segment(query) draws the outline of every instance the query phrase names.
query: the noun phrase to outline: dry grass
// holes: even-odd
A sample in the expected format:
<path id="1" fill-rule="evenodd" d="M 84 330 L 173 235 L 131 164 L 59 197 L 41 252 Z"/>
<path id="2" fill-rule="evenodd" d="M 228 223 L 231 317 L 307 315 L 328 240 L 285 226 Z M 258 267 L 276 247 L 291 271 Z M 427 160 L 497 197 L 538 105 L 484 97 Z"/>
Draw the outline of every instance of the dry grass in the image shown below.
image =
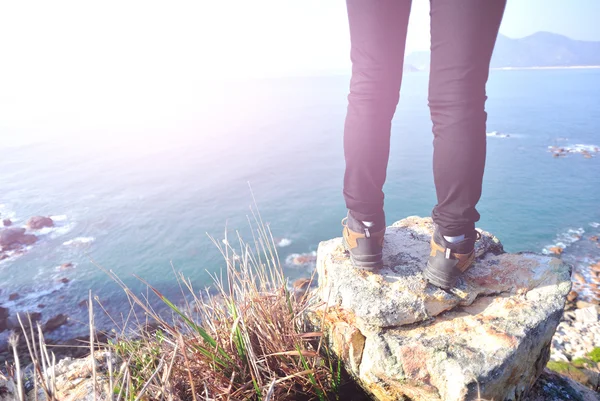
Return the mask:
<path id="1" fill-rule="evenodd" d="M 132 383 L 129 388 L 158 398 L 168 393 L 166 399 L 199 400 L 290 400 L 335 398 L 341 379 L 341 366 L 319 352 L 321 333 L 308 333 L 303 330 L 303 314 L 307 302 L 305 294 L 291 292 L 288 288 L 271 233 L 259 216 L 255 214 L 254 237 L 251 245 L 244 242 L 238 234 L 236 239 L 237 251 L 226 237 L 221 243 L 213 239 L 227 263 L 225 279 L 214 278 L 217 294 L 200 294 L 194 290 L 190 281 L 179 275 L 178 283 L 187 294 L 185 306 L 176 306 L 156 289 L 147 283 L 152 292 L 172 310 L 177 319 L 170 323 L 153 311 L 145 299 L 140 299 L 115 277 L 134 304 L 143 309 L 160 327 L 153 335 L 134 341 L 114 342 L 114 349 L 123 360 L 131 359 L 127 375 Z"/>
<path id="2" fill-rule="evenodd" d="M 307 305 L 307 294 L 289 290 L 269 228 L 262 221 L 260 215 L 253 213 L 253 223 L 249 220 L 253 233 L 252 241 L 246 244 L 237 233 L 235 248 L 226 237 L 222 242 L 212 239 L 226 260 L 225 278 L 213 277 L 216 293 L 196 292 L 190 281 L 179 275 L 177 281 L 184 294 L 184 305 L 175 305 L 158 290 L 147 283 L 151 296 L 157 296 L 173 313 L 169 320 L 153 310 L 149 297 L 137 295 L 111 271 L 105 272 L 124 289 L 131 303 L 131 311 L 141 308 L 145 316 L 137 321 L 152 321 L 154 329 L 138 331 L 138 337 L 118 337 L 109 342 L 108 348 L 121 366 L 113 371 L 112 358 L 108 357 L 108 370 L 96 373 L 96 365 L 92 364 L 93 383 L 97 376 L 104 375 L 114 393 L 98 395 L 98 399 L 125 400 L 259 400 L 264 401 L 287 400 L 325 400 L 338 399 L 342 378 L 342 369 L 339 362 L 330 357 L 325 347 L 321 347 L 321 333 L 304 331 L 303 314 Z M 44 390 L 47 400 L 58 399 L 52 367 L 54 362 L 44 345 L 39 325 L 39 345 L 35 345 L 35 336 L 22 327 L 34 367 L 33 382 Z M 20 368 L 18 362 L 10 373 L 21 392 L 18 396 L 23 400 Z M 90 344 L 94 344 L 94 312 L 90 292 Z M 92 360 L 94 350 L 91 345 Z"/>

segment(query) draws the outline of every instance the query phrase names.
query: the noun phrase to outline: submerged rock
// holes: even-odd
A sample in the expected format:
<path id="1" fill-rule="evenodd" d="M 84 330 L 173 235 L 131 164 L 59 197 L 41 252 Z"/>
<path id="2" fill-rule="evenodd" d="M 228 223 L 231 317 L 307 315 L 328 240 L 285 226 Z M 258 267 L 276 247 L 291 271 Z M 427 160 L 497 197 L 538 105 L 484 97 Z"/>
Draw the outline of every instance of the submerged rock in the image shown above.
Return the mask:
<path id="1" fill-rule="evenodd" d="M 68 322 L 68 318 L 66 315 L 62 314 L 58 314 L 46 322 L 43 328 L 43 331 L 47 333 L 53 331 L 57 329 Z"/>
<path id="2" fill-rule="evenodd" d="M 72 269 L 74 266 L 72 262 L 66 262 L 68 263 L 64 263 L 59 266 L 59 270 L 65 270 Z"/>
<path id="3" fill-rule="evenodd" d="M 427 260 L 433 226 L 430 219 L 411 217 L 398 222 L 388 228 L 384 242 L 384 268 L 376 273 L 355 269 L 344 251 L 340 238 L 323 242 L 319 245 L 317 264 L 319 283 L 310 320 L 316 324 L 324 321 L 324 330 L 331 347 L 366 390 L 379 400 L 401 400 L 407 397 L 414 401 L 429 400 L 465 401 L 478 398 L 501 400 L 521 400 L 530 389 L 548 361 L 551 340 L 562 313 L 566 298 L 571 288 L 570 267 L 557 258 L 529 253 L 506 254 L 497 238 L 484 231 L 476 248 L 477 262 L 459 281 L 456 291 L 450 293 L 429 285 L 423 278 L 421 272 Z"/>
<path id="4" fill-rule="evenodd" d="M 9 328 L 8 321 L 9 313 L 8 309 L 1 306 L 0 307 L 0 332 L 1 332 Z"/>
<path id="5" fill-rule="evenodd" d="M 25 313 L 19 313 L 20 317 L 24 327 L 27 328 L 31 327 L 32 324 L 34 328 L 35 327 L 35 323 L 40 321 L 42 318 L 42 314 L 39 312 L 27 312 Z M 15 324 L 15 328 L 18 328 L 20 331 L 20 325 L 16 319 Z"/>
<path id="6" fill-rule="evenodd" d="M 48 227 L 52 227 L 54 226 L 54 222 L 53 221 L 50 217 L 40 216 L 32 216 L 27 222 L 27 227 L 32 230 L 38 230 L 42 228 Z"/>

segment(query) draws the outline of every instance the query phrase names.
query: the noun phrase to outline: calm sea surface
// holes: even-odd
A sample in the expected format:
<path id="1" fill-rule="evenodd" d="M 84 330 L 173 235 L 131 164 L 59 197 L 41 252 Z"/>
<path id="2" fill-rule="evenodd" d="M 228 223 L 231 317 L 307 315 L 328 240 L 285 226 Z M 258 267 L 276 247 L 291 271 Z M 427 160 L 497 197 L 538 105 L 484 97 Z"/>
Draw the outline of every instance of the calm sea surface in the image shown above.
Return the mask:
<path id="1" fill-rule="evenodd" d="M 38 242 L 24 255 L 0 262 L 0 304 L 15 310 L 41 311 L 46 319 L 62 311 L 72 317 L 72 324 L 54 334 L 60 336 L 85 333 L 86 311 L 77 305 L 91 288 L 112 315 L 126 313 L 124 293 L 90 260 L 116 272 L 125 282 L 141 290 L 133 274 L 142 277 L 176 300 L 179 292 L 170 264 L 190 278 L 198 289 L 210 284 L 210 275 L 225 265 L 206 233 L 222 239 L 225 228 L 249 236 L 246 218 L 252 200 L 249 181 L 264 219 L 281 240 L 280 258 L 316 251 L 319 241 L 338 236 L 345 211 L 341 190 L 343 172 L 342 133 L 349 76 L 264 79 L 212 86 L 209 101 L 193 101 L 181 106 L 183 118 L 174 106 L 172 116 L 143 130 L 117 126 L 83 130 L 67 141 L 56 135 L 44 135 L 43 124 L 36 133 L 5 127 L 0 134 L 0 215 L 22 226 L 31 215 L 49 215 L 55 217 L 57 228 L 43 231 Z M 600 231 L 600 153 L 589 159 L 578 153 L 554 159 L 547 146 L 600 145 L 600 69 L 578 70 L 536 70 L 492 71 L 488 86 L 488 132 L 497 131 L 509 137 L 489 136 L 484 191 L 479 207 L 482 218 L 478 226 L 496 234 L 510 251 L 541 250 L 558 242 L 570 243 L 573 233 L 589 235 Z M 386 211 L 389 223 L 410 215 L 428 216 L 435 200 L 431 168 L 432 138 L 427 101 L 427 74 L 411 73 L 405 75 L 399 107 L 393 122 L 392 147 L 386 187 Z M 290 280 L 309 274 L 309 268 L 287 265 Z M 75 268 L 59 272 L 57 265 L 71 261 Z M 107 327 L 111 322 L 99 312 L 98 323 Z M 9 293 L 19 292 L 18 300 L 8 301 Z M 68 285 L 57 281 L 66 276 Z"/>

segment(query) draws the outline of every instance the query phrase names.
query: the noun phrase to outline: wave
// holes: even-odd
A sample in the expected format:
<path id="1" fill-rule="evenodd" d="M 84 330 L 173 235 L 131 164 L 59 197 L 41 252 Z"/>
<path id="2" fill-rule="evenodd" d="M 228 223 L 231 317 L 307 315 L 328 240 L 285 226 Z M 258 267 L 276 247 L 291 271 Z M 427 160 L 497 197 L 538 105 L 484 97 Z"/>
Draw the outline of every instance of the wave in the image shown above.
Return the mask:
<path id="1" fill-rule="evenodd" d="M 585 232 L 584 228 L 578 228 L 576 229 L 569 229 L 562 233 L 557 235 L 555 242 L 551 244 L 546 246 L 542 249 L 542 253 L 547 255 L 552 254 L 561 254 L 567 247 L 576 242 L 580 240 Z"/>
<path id="2" fill-rule="evenodd" d="M 316 267 L 316 263 L 317 255 L 316 251 L 305 253 L 300 254 L 298 253 L 293 253 L 287 256 L 285 260 L 285 265 L 292 267 L 307 267 L 312 268 Z"/>
<path id="3" fill-rule="evenodd" d="M 12 262 L 21 256 L 30 251 L 33 247 L 34 246 L 31 245 L 20 248 L 20 249 L 4 251 L 3 254 L 5 256 L 4 259 L 0 260 L 0 266 L 11 263 Z"/>
<path id="4" fill-rule="evenodd" d="M 600 148 L 598 145 L 576 144 L 571 146 L 566 146 L 565 149 L 571 152 L 577 153 L 592 152 L 600 152 Z"/>
<path id="5" fill-rule="evenodd" d="M 49 217 L 55 222 L 63 221 L 67 220 L 67 215 L 54 215 Z"/>
<path id="6" fill-rule="evenodd" d="M 281 239 L 276 239 L 276 246 L 279 247 L 286 247 L 292 244 L 292 240 L 287 238 L 279 238 Z"/>
<path id="7" fill-rule="evenodd" d="M 573 283 L 572 290 L 578 294 L 578 299 L 586 301 L 600 301 L 600 277 L 596 277 L 600 269 L 600 231 L 597 230 L 600 225 L 593 222 L 588 224 L 595 229 L 588 232 L 582 228 L 574 229 L 570 229 L 561 234 L 557 235 L 555 243 L 544 248 L 542 253 L 549 254 L 559 254 L 564 262 L 567 263 L 573 267 L 572 279 Z"/>
<path id="8" fill-rule="evenodd" d="M 74 246 L 81 245 L 90 244 L 95 241 L 95 237 L 78 237 L 64 242 L 63 241 L 63 245 L 68 246 Z"/>
<path id="9" fill-rule="evenodd" d="M 568 145 L 562 146 L 552 145 L 548 146 L 548 151 L 558 156 L 567 154 L 572 153 L 577 154 L 581 154 L 588 158 L 591 157 L 593 153 L 600 153 L 600 146 L 596 145 L 582 144 L 576 144 L 574 145 Z"/>
<path id="10" fill-rule="evenodd" d="M 9 207 L 5 204 L 0 204 L 0 228 L 2 225 L 1 223 L 3 219 L 8 219 L 12 221 L 13 222 L 18 221 L 16 212 L 14 210 L 7 208 Z"/>
<path id="11" fill-rule="evenodd" d="M 48 235 L 53 238 L 59 237 L 67 234 L 74 228 L 76 224 L 74 222 L 70 222 L 66 224 L 55 225 L 52 227 L 45 227 L 35 231 L 34 233 L 39 236 L 44 236 Z"/>
<path id="12" fill-rule="evenodd" d="M 41 288 L 36 288 L 29 290 L 18 290 L 19 296 L 16 300 L 9 300 L 7 299 L 2 302 L 2 306 L 11 309 L 19 311 L 26 311 L 39 310 L 38 305 L 41 299 L 47 296 L 57 292 L 64 287 L 65 284 L 60 282 L 54 282 L 52 286 Z"/>
<path id="13" fill-rule="evenodd" d="M 488 137 L 505 138 L 509 138 L 513 136 L 513 135 L 506 133 L 501 133 L 498 131 L 493 131 L 485 134 Z"/>

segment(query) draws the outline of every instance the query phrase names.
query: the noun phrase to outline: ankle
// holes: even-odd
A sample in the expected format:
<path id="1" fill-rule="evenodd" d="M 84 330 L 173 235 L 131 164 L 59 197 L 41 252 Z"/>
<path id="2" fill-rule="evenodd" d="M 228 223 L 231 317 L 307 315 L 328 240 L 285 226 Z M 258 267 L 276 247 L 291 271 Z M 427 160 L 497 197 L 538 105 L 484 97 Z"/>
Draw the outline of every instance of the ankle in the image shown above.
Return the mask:
<path id="1" fill-rule="evenodd" d="M 435 242 L 442 246 L 449 249 L 453 252 L 460 254 L 466 254 L 471 252 L 474 248 L 475 243 L 477 238 L 477 234 L 475 230 L 464 234 L 448 236 L 442 235 L 437 226 L 436 225 L 434 232 L 434 238 Z"/>
<path id="2" fill-rule="evenodd" d="M 360 214 L 356 214 L 352 210 L 348 210 L 348 227 L 352 230 L 356 232 L 362 232 L 366 228 L 372 232 L 378 232 L 385 229 L 385 216 L 382 210 L 381 214 L 365 216 Z"/>

